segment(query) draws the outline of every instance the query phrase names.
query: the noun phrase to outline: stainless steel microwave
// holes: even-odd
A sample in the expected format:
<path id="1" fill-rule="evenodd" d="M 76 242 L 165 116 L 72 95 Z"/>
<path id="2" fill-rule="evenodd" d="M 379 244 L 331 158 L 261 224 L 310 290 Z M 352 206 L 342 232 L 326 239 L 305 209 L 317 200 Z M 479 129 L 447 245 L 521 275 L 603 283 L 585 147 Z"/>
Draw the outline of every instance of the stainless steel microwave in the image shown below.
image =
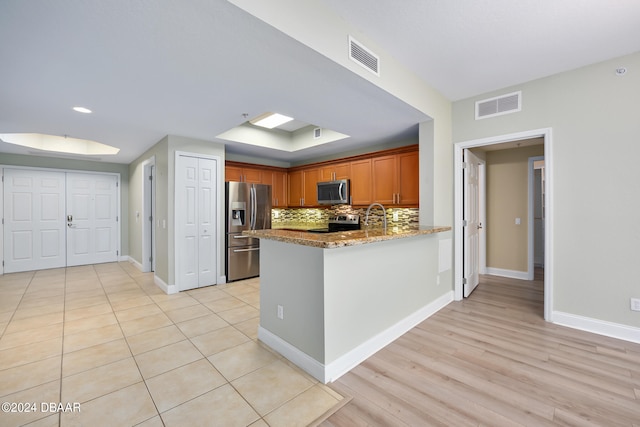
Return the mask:
<path id="1" fill-rule="evenodd" d="M 349 180 L 343 179 L 344 180 L 339 180 L 324 182 L 317 182 L 317 200 L 319 205 L 349 204 L 350 189 L 349 186 Z"/>

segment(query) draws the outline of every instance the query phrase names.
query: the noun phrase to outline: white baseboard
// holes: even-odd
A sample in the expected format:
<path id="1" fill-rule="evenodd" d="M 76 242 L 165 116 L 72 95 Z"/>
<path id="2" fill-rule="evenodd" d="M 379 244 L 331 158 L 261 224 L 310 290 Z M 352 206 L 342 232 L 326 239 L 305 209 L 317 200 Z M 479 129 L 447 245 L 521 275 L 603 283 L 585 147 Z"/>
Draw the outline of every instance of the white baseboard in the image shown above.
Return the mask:
<path id="1" fill-rule="evenodd" d="M 486 274 L 504 277 L 522 280 L 531 280 L 528 271 L 520 271 L 504 269 L 490 267 L 486 267 Z"/>
<path id="2" fill-rule="evenodd" d="M 325 366 L 313 358 L 269 331 L 261 326 L 258 327 L 258 339 L 318 380 L 326 384 L 325 375 Z"/>
<path id="3" fill-rule="evenodd" d="M 167 294 L 175 294 L 179 292 L 179 288 L 175 285 L 169 285 L 166 283 L 164 281 L 154 274 L 154 283 L 160 288 Z"/>
<path id="4" fill-rule="evenodd" d="M 136 260 L 130 256 L 127 256 L 125 260 L 134 265 L 138 270 L 143 271 L 142 264 L 141 264 Z"/>
<path id="5" fill-rule="evenodd" d="M 626 325 L 585 317 L 563 312 L 553 311 L 551 321 L 556 324 L 573 328 L 601 335 L 632 342 L 640 343 L 640 329 Z"/>
<path id="6" fill-rule="evenodd" d="M 454 292 L 450 291 L 414 313 L 353 349 L 327 365 L 323 364 L 277 336 L 260 326 L 258 332 L 258 338 L 266 344 L 318 380 L 324 383 L 333 382 L 375 353 L 453 301 Z"/>

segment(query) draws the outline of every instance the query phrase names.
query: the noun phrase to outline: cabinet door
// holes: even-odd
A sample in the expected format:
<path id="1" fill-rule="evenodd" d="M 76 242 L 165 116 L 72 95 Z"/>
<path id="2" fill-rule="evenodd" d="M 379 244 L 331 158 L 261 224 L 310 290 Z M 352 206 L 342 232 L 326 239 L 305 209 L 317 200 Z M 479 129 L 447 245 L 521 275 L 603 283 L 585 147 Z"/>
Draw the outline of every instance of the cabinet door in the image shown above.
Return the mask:
<path id="1" fill-rule="evenodd" d="M 303 206 L 318 206 L 317 197 L 317 183 L 320 177 L 320 169 L 309 169 L 307 170 L 303 170 Z"/>
<path id="2" fill-rule="evenodd" d="M 287 173 L 278 171 L 273 171 L 271 173 L 272 197 L 272 207 L 287 207 Z M 264 179 L 264 173 L 263 175 L 263 181 Z"/>
<path id="3" fill-rule="evenodd" d="M 263 183 L 262 178 L 262 170 L 260 169 L 248 168 L 243 168 L 244 182 L 258 184 Z"/>
<path id="4" fill-rule="evenodd" d="M 242 173 L 242 168 L 234 166 L 225 166 L 225 182 L 233 181 L 234 182 L 242 182 L 242 177 L 243 171 Z"/>
<path id="5" fill-rule="evenodd" d="M 372 180 L 373 188 L 372 201 L 384 204 L 395 204 L 395 194 L 397 193 L 396 182 L 397 169 L 396 156 L 391 155 L 374 158 L 372 160 Z"/>
<path id="6" fill-rule="evenodd" d="M 397 154 L 398 174 L 398 191 L 397 203 L 402 204 L 419 205 L 419 152 L 410 152 L 410 153 Z"/>
<path id="7" fill-rule="evenodd" d="M 303 175 L 302 171 L 296 171 L 288 173 L 288 205 L 294 207 L 298 207 L 302 205 L 303 191 Z"/>
<path id="8" fill-rule="evenodd" d="M 351 162 L 350 167 L 351 178 L 350 176 L 351 204 L 354 205 L 369 205 L 372 201 L 372 179 L 371 158 L 363 160 Z"/>

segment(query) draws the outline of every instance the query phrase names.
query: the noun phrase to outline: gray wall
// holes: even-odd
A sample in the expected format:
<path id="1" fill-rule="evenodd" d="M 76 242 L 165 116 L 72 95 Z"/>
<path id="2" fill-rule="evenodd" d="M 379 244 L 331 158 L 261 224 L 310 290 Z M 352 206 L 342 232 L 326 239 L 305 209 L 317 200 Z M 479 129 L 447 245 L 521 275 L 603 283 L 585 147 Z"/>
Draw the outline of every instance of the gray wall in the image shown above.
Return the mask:
<path id="1" fill-rule="evenodd" d="M 640 298 L 640 286 L 637 271 L 640 237 L 640 200 L 636 176 L 640 129 L 640 52 L 630 55 L 453 103 L 453 143 L 542 128 L 552 128 L 552 156 L 551 183 L 553 195 L 551 202 L 554 235 L 553 248 L 553 311 L 640 328 L 640 313 L 630 311 L 629 297 Z M 474 101 L 512 92 L 522 90 L 522 112 L 474 121 Z M 616 76 L 615 68 L 624 66 L 631 70 L 623 76 Z"/>
<path id="2" fill-rule="evenodd" d="M 129 217 L 128 213 L 129 191 L 129 170 L 127 165 L 121 164 L 58 158 L 54 157 L 44 157 L 4 153 L 0 153 L 0 165 L 8 165 L 57 169 L 116 173 L 120 174 L 120 182 L 121 204 L 120 208 L 121 230 L 121 248 L 120 255 L 129 255 Z"/>

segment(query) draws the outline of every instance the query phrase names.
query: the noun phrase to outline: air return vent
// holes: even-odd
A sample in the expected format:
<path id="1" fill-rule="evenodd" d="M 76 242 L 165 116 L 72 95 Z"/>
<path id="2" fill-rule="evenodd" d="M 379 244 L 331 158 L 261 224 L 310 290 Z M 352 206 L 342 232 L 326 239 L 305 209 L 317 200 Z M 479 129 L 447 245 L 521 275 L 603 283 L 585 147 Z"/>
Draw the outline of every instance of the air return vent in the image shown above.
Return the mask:
<path id="1" fill-rule="evenodd" d="M 350 36 L 349 37 L 349 54 L 351 59 L 371 72 L 378 76 L 379 76 L 379 57 L 372 52 Z"/>
<path id="2" fill-rule="evenodd" d="M 497 97 L 478 101 L 475 104 L 475 119 L 477 120 L 521 111 L 521 91 L 511 93 Z"/>

